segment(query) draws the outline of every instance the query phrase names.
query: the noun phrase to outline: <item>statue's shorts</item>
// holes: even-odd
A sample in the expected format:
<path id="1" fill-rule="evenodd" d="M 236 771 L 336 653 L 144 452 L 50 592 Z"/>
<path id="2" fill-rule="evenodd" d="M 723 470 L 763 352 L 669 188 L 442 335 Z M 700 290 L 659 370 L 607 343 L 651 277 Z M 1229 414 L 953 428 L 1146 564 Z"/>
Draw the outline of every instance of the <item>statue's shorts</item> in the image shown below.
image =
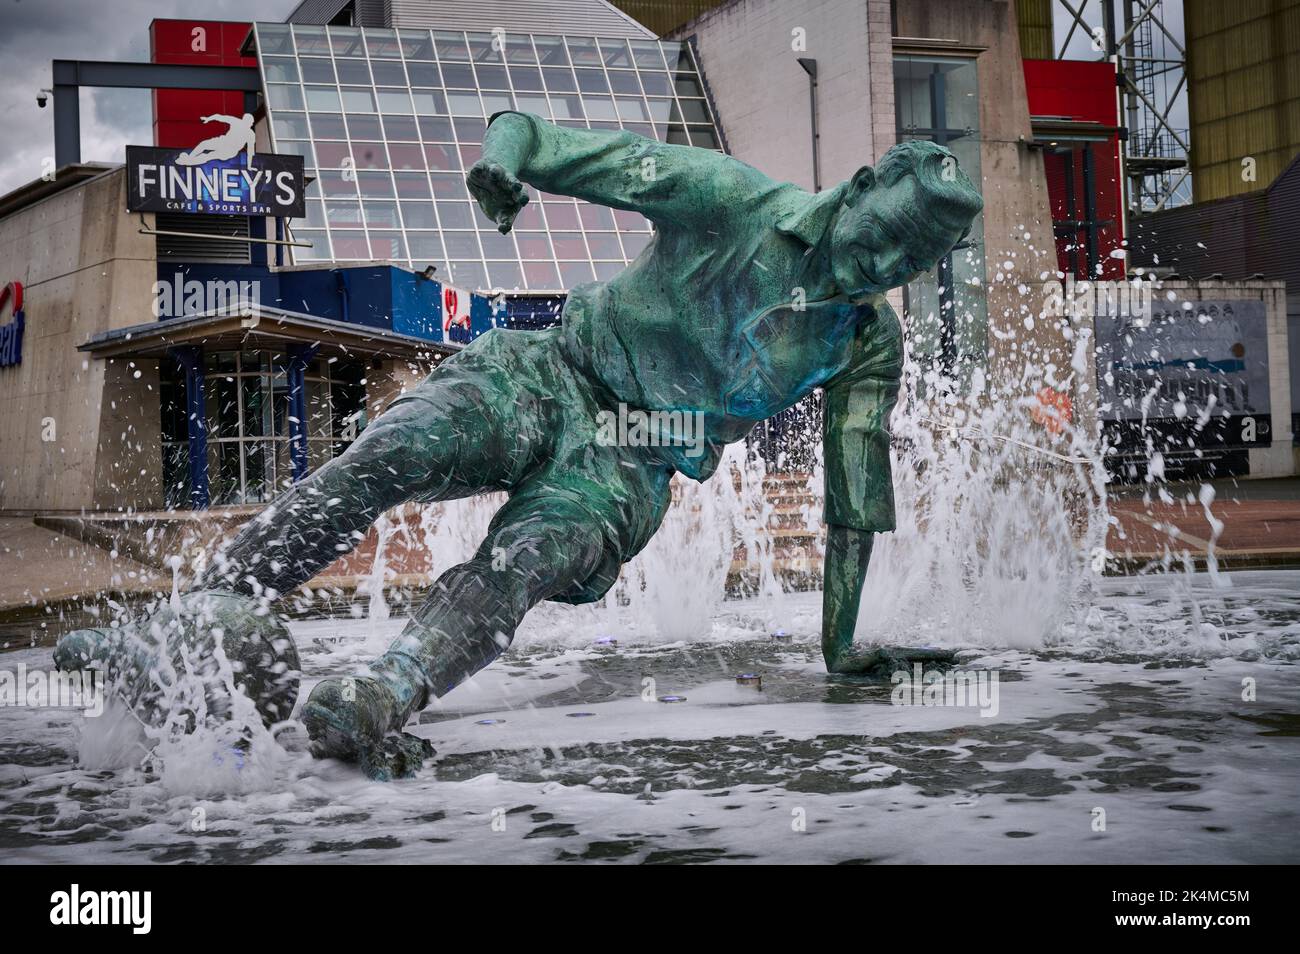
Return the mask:
<path id="1" fill-rule="evenodd" d="M 507 491 L 509 499 L 491 520 L 489 540 L 503 527 L 535 527 L 540 533 L 568 527 L 576 539 L 595 531 L 604 539 L 600 567 L 551 599 L 580 604 L 600 599 L 617 579 L 620 567 L 642 549 L 660 526 L 671 499 L 669 483 L 675 470 L 662 448 L 627 446 L 600 440 L 601 411 L 617 415 L 619 410 L 602 387 L 568 358 L 559 328 L 540 332 L 493 329 L 441 364 L 428 378 L 400 397 L 371 425 L 395 428 L 394 437 L 406 443 L 413 458 L 429 462 L 414 499 L 439 500 L 498 490 Z"/>

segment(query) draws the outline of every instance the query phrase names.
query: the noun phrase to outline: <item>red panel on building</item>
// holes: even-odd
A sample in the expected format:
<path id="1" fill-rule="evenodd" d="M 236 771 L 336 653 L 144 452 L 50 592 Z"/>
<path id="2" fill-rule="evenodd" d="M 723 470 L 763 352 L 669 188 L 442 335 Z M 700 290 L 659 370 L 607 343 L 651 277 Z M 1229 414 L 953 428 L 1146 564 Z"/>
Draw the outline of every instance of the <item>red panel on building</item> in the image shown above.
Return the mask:
<path id="1" fill-rule="evenodd" d="M 1091 221 L 1095 227 L 1091 233 L 1097 272 L 1092 277 L 1121 280 L 1126 273 L 1125 259 L 1109 257 L 1111 252 L 1122 247 L 1123 184 L 1121 177 L 1115 66 L 1110 61 L 1036 60 L 1026 59 L 1023 63 L 1030 112 L 1036 140 L 1043 144 L 1053 221 L 1056 225 L 1058 259 L 1060 271 L 1087 279 Z"/>
<path id="2" fill-rule="evenodd" d="M 257 66 L 257 58 L 242 56 L 239 51 L 250 31 L 251 23 L 155 19 L 150 26 L 151 61 L 155 63 L 245 66 Z M 199 141 L 214 134 L 213 128 L 200 123 L 200 117 L 217 113 L 239 116 L 245 112 L 243 92 L 214 91 L 159 89 L 153 91 L 154 145 L 171 148 L 189 148 Z M 217 126 L 216 133 L 225 127 Z"/>

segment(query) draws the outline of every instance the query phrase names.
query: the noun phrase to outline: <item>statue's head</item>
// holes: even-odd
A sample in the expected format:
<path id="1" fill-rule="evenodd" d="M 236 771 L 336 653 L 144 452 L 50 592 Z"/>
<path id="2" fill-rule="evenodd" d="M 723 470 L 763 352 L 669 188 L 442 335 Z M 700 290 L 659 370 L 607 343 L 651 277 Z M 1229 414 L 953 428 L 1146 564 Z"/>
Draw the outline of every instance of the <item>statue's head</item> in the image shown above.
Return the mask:
<path id="1" fill-rule="evenodd" d="M 950 149 L 928 141 L 910 141 L 891 147 L 874 169 L 864 166 L 849 181 L 831 238 L 831 264 L 839 289 L 854 298 L 879 293 L 904 284 L 931 268 L 965 237 L 983 205 L 981 196 L 958 166 Z"/>

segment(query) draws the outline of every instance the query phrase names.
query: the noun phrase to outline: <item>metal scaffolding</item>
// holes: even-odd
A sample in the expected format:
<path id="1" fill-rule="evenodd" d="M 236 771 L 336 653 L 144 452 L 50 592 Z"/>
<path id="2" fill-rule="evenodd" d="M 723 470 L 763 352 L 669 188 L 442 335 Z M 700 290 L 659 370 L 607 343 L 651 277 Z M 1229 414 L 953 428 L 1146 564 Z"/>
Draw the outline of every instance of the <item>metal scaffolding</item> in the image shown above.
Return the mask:
<path id="1" fill-rule="evenodd" d="M 1129 216 L 1191 202 L 1189 130 L 1171 123 L 1171 115 L 1186 85 L 1186 59 L 1184 43 L 1166 23 L 1166 6 L 1182 12 L 1182 0 L 1087 0 L 1054 0 L 1068 18 L 1069 27 L 1056 58 L 1064 58 L 1072 40 L 1080 30 L 1089 38 L 1092 51 L 1116 64 L 1122 120 L 1126 133 L 1121 144 Z"/>

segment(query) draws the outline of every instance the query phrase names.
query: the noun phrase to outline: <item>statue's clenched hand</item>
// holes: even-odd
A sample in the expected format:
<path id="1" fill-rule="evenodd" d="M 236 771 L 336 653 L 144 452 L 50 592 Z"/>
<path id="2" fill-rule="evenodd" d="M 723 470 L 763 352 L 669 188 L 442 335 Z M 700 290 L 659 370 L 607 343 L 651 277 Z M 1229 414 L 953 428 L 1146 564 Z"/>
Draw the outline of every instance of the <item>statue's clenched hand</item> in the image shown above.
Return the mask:
<path id="1" fill-rule="evenodd" d="M 504 234 L 510 231 L 515 218 L 529 200 L 523 183 L 512 173 L 500 163 L 486 159 L 480 159 L 468 172 L 466 181 L 469 190 L 485 213 L 495 222 L 499 231 Z"/>

